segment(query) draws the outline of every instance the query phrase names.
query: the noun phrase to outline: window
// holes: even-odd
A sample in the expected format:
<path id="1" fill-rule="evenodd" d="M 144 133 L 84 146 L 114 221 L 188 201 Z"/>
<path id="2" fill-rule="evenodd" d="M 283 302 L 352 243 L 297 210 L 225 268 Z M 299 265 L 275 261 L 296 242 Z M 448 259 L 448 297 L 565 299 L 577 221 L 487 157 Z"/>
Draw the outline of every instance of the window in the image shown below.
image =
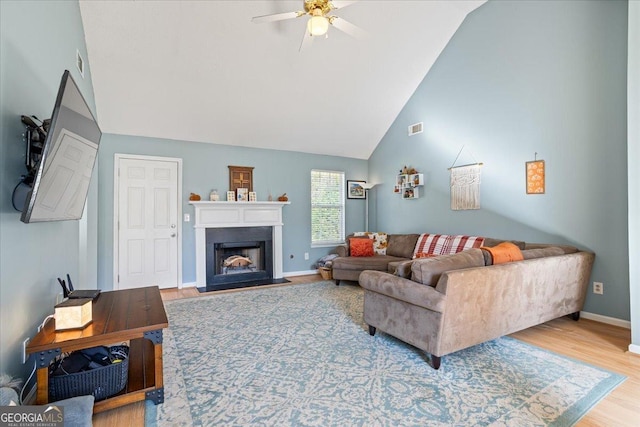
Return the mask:
<path id="1" fill-rule="evenodd" d="M 331 246 L 343 243 L 345 238 L 345 188 L 344 184 L 345 180 L 345 172 L 316 170 L 311 170 L 311 247 Z"/>

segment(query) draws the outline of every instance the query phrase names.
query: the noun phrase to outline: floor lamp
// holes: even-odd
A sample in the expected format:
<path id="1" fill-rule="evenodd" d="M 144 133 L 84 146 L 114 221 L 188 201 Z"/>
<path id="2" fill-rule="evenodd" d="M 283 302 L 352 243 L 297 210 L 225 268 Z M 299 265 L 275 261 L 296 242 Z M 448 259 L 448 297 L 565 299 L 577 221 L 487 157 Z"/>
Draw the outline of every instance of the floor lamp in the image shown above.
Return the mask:
<path id="1" fill-rule="evenodd" d="M 359 185 L 361 185 L 365 192 L 365 197 L 366 201 L 365 208 L 365 231 L 368 232 L 368 216 L 369 216 L 368 212 L 369 202 L 368 195 L 368 191 L 378 184 L 367 183 L 363 183 Z"/>

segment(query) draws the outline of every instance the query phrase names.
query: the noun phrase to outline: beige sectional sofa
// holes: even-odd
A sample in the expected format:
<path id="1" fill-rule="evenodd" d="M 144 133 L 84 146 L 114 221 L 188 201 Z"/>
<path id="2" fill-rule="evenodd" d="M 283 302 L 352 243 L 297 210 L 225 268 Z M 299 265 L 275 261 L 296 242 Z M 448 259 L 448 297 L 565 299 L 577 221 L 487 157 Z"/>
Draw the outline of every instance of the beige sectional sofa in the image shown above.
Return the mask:
<path id="1" fill-rule="evenodd" d="M 396 337 L 431 354 L 432 364 L 435 369 L 440 368 L 441 356 L 569 314 L 577 320 L 584 303 L 595 254 L 567 246 L 525 244 L 521 253 L 525 260 L 495 265 L 486 265 L 490 261 L 485 250 L 474 248 L 455 254 L 406 261 L 395 266 L 395 274 L 385 271 L 366 270 L 358 274 L 359 282 L 364 289 L 364 320 L 369 326 L 369 334 L 374 335 L 377 329 Z M 334 259 L 334 278 L 336 265 Z"/>

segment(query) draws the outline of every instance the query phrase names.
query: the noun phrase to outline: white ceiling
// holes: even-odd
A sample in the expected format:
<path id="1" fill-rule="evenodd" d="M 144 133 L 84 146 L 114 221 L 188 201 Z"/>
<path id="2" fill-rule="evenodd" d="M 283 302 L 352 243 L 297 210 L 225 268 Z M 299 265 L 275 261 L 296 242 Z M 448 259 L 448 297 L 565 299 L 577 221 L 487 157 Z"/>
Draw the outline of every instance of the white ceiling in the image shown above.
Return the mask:
<path id="1" fill-rule="evenodd" d="M 368 158 L 468 13 L 482 4 L 484 0 L 460 1 L 361 1 L 333 13 L 364 29 L 370 35 L 364 40 L 354 39 L 332 27 L 327 38 L 317 38 L 309 49 L 298 52 L 306 24 L 306 17 L 258 25 L 250 21 L 253 16 L 301 10 L 303 1 L 233 1 L 181 0 L 130 1 L 81 0 L 80 5 L 86 38 L 99 122 L 102 132 L 343 156 L 364 159 Z"/>

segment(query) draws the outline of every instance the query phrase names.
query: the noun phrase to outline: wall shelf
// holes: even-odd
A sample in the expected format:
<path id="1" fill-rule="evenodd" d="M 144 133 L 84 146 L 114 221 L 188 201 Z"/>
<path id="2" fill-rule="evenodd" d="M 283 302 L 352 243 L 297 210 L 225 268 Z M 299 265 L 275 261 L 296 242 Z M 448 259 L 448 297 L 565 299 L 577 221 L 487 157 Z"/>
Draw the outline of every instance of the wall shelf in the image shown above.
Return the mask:
<path id="1" fill-rule="evenodd" d="M 396 184 L 394 187 L 394 192 L 401 195 L 403 199 L 415 199 L 419 198 L 420 191 L 420 187 L 424 186 L 424 174 L 420 173 L 416 173 L 414 174 L 398 174 L 396 178 Z"/>

